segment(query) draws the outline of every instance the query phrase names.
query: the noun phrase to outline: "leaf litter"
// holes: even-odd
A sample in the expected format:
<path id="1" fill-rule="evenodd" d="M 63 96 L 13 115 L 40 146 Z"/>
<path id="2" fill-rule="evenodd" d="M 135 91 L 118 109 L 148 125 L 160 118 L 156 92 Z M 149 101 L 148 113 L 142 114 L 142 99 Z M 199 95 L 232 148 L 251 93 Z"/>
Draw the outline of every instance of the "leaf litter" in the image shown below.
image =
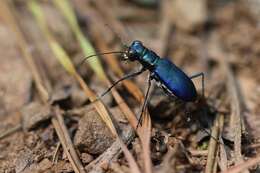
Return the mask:
<path id="1" fill-rule="evenodd" d="M 204 0 L 195 3 L 196 9 L 191 11 L 189 1 L 162 1 L 160 6 L 132 2 L 118 1 L 108 4 L 104 1 L 91 2 L 82 0 L 74 0 L 67 4 L 62 1 L 37 1 L 37 6 L 43 11 L 41 19 L 33 16 L 27 2 L 19 1 L 7 2 L 1 2 L 1 27 L 3 31 L 1 35 L 6 42 L 0 42 L 3 56 L 0 81 L 1 134 L 0 149 L 3 151 L 0 156 L 0 169 L 6 172 L 37 172 L 41 171 L 70 172 L 143 172 L 257 172 L 259 161 L 259 106 L 260 102 L 259 75 L 259 18 L 251 5 L 247 6 L 245 1 L 231 1 L 211 2 Z M 101 101 L 90 103 L 103 91 L 115 80 L 135 69 L 136 64 L 123 64 L 113 55 L 90 59 L 90 64 L 79 67 L 80 58 L 94 53 L 121 49 L 122 42 L 130 42 L 136 37 L 161 55 L 169 57 L 189 74 L 202 71 L 206 73 L 206 98 L 195 103 L 181 104 L 175 103 L 153 86 L 153 95 L 143 120 L 143 126 L 137 129 L 135 137 L 134 133 L 140 108 L 143 99 L 144 85 L 147 80 L 145 75 L 126 81 L 112 91 L 112 95 Z M 200 93 L 200 81 L 196 79 L 195 83 Z M 205 131 L 211 131 L 212 138 Z M 12 39 L 7 38 L 13 32 Z M 8 14 L 8 7 L 13 12 Z M 172 13 L 173 8 L 179 8 Z M 121 10 L 125 8 L 131 12 Z M 38 9 L 35 14 L 40 14 Z"/>

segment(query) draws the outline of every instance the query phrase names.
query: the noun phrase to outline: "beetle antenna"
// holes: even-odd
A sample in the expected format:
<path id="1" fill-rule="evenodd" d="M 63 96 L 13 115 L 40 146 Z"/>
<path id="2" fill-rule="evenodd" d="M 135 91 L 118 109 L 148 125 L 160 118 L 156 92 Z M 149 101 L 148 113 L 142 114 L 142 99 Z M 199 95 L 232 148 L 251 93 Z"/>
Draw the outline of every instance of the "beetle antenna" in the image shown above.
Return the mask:
<path id="1" fill-rule="evenodd" d="M 104 52 L 91 55 L 84 58 L 80 64 L 80 66 L 87 60 L 92 57 L 103 55 L 110 54 L 122 54 L 126 52 L 120 51 L 112 51 L 110 52 Z"/>

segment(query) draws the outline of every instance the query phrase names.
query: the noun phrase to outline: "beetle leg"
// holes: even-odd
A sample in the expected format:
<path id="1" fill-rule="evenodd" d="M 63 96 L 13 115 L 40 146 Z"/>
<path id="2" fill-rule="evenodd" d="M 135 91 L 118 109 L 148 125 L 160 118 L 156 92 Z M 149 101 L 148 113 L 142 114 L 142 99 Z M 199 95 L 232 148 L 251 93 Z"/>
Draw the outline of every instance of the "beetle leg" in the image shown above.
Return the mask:
<path id="1" fill-rule="evenodd" d="M 109 92 L 110 92 L 111 89 L 115 86 L 122 81 L 130 78 L 133 77 L 137 76 L 144 72 L 146 69 L 144 68 L 140 68 L 142 69 L 138 71 L 130 74 L 128 74 L 123 77 L 114 83 L 104 92 L 103 93 L 99 98 L 103 97 L 104 96 Z"/>
<path id="2" fill-rule="evenodd" d="M 148 82 L 148 86 L 144 99 L 144 103 L 143 103 L 139 119 L 138 120 L 137 127 L 135 128 L 139 128 L 138 127 L 141 123 L 143 118 L 142 115 L 143 117 L 143 113 L 147 105 L 148 101 L 149 94 L 151 86 L 151 83 L 152 77 L 150 72 Z"/>

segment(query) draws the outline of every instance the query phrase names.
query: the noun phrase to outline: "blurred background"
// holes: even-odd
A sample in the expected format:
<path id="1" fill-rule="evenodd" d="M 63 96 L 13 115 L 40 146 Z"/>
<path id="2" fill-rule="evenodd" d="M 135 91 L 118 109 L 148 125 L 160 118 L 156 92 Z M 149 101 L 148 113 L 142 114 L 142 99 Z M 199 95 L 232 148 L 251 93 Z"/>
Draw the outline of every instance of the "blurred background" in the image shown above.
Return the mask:
<path id="1" fill-rule="evenodd" d="M 240 164 L 245 160 L 259 156 L 260 92 L 260 0 L 221 0 L 217 1 L 203 0 L 88 0 L 2 0 L 0 4 L 0 152 L 0 172 L 37 172 L 41 171 L 70 172 L 76 171 L 62 149 L 56 125 L 52 118 L 54 107 L 49 105 L 57 105 L 64 116 L 64 123 L 75 148 L 81 163 L 86 170 L 100 169 L 112 172 L 132 172 L 123 154 L 118 156 L 103 169 L 95 159 L 104 154 L 115 140 L 109 130 L 114 128 L 107 119 L 106 126 L 89 102 L 95 101 L 95 95 L 100 95 L 115 81 L 127 74 L 138 70 L 140 65 L 136 62 L 124 62 L 115 54 L 94 57 L 82 63 L 84 57 L 98 53 L 125 50 L 125 45 L 130 45 L 133 40 L 140 40 L 148 48 L 157 53 L 160 57 L 169 59 L 191 76 L 199 72 L 205 72 L 205 99 L 201 93 L 201 80 L 195 78 L 194 82 L 201 97 L 194 103 L 175 103 L 156 86 L 152 85 L 152 94 L 148 106 L 152 120 L 151 135 L 151 157 L 154 172 L 202 172 L 218 172 L 226 170 L 231 166 Z M 136 116 L 140 113 L 142 93 L 146 92 L 148 72 L 116 86 L 117 94 L 123 99 L 109 93 L 101 99 L 112 115 L 113 119 L 122 132 L 129 130 L 129 119 L 124 117 L 128 109 L 120 107 L 120 102 L 125 102 Z M 214 129 L 217 120 L 219 122 L 216 134 L 225 142 L 226 148 L 217 146 L 212 165 L 208 158 L 210 135 L 204 131 Z M 139 154 L 142 153 L 140 141 L 136 138 L 132 138 L 129 149 L 142 169 L 143 161 Z M 259 166 L 245 168 L 247 172 L 259 172 Z M 176 149 L 176 142 L 181 150 Z M 132 135 L 126 135 L 127 140 Z"/>

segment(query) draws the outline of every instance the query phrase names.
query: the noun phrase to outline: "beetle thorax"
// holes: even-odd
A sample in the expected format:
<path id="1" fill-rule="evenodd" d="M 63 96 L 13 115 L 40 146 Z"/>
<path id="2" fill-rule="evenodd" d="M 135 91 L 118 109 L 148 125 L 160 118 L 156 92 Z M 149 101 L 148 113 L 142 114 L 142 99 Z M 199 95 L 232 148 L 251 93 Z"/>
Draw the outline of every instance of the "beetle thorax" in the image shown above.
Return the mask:
<path id="1" fill-rule="evenodd" d="M 153 67 L 159 58 L 154 52 L 148 49 L 144 46 L 143 45 L 141 41 L 133 41 L 133 42 L 126 52 L 124 56 L 125 60 L 126 58 L 129 59 L 131 61 L 137 61 L 141 63 L 145 68 L 150 69 Z"/>

